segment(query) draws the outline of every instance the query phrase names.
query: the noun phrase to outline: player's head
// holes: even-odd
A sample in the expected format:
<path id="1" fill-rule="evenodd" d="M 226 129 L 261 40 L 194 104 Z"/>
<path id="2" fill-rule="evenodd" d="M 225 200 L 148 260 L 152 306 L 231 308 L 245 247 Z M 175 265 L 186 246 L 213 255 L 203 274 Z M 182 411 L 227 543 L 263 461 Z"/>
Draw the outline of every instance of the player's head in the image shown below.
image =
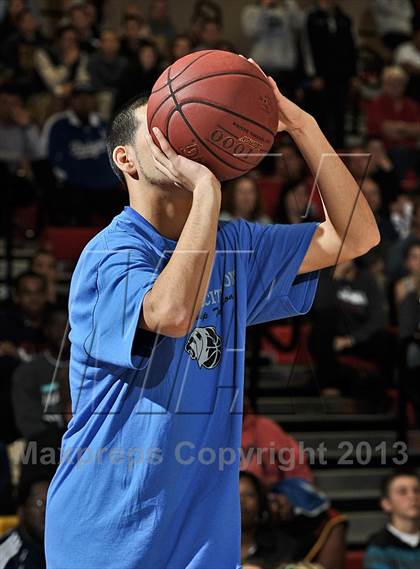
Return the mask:
<path id="1" fill-rule="evenodd" d="M 145 181 L 150 184 L 164 187 L 168 185 L 168 179 L 155 167 L 152 155 L 146 137 L 148 131 L 147 122 L 147 96 L 140 95 L 127 102 L 119 109 L 111 120 L 107 134 L 107 149 L 112 168 L 118 177 L 126 184 L 129 189 L 138 181 Z"/>
<path id="2" fill-rule="evenodd" d="M 397 470 L 385 478 L 382 483 L 381 494 L 382 494 L 381 503 L 381 507 L 390 516 L 392 524 L 398 520 L 414 521 L 419 519 L 420 513 L 420 481 L 415 471 L 407 470 Z"/>

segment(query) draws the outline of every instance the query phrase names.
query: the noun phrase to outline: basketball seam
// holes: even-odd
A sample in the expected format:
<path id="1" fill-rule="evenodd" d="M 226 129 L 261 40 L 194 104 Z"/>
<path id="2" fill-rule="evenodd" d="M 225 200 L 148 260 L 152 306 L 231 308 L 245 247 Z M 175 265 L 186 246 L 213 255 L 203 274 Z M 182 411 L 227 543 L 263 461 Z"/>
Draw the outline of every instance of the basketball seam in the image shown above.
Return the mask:
<path id="1" fill-rule="evenodd" d="M 232 110 L 225 107 L 220 106 L 214 103 L 209 101 L 205 101 L 202 99 L 197 100 L 193 99 L 189 101 L 183 101 L 182 104 L 189 103 L 201 104 L 205 106 L 209 106 L 226 112 L 238 117 L 251 123 L 268 132 L 271 136 L 275 137 L 276 133 L 274 133 L 268 128 L 264 126 L 259 124 L 258 122 Z"/>
<path id="2" fill-rule="evenodd" d="M 212 75 L 206 75 L 205 77 L 201 77 L 188 82 L 171 91 L 177 94 L 185 88 L 193 84 L 198 83 L 207 79 L 223 76 L 244 76 L 253 78 L 258 80 L 262 82 L 268 86 L 265 80 L 249 73 L 243 72 L 230 72 L 219 72 Z M 158 112 L 165 103 L 172 97 L 170 93 L 164 100 L 160 102 L 158 106 L 154 111 L 151 117 L 150 122 L 152 122 Z M 161 88 L 169 87 L 168 83 Z M 172 80 L 173 82 L 179 75 Z"/>
<path id="3" fill-rule="evenodd" d="M 174 80 L 178 78 L 180 76 L 195 63 L 211 53 L 215 52 L 213 51 L 215 50 L 211 50 L 204 53 L 203 53 L 194 60 L 192 62 L 188 63 L 186 67 L 179 72 L 173 79 Z M 154 91 L 151 92 L 151 95 L 159 92 L 163 89 L 169 85 L 167 83 L 160 87 Z"/>
<path id="4" fill-rule="evenodd" d="M 243 172 L 244 170 L 234 166 L 230 164 L 218 156 L 202 139 L 195 131 L 190 123 L 184 114 L 181 107 L 178 102 L 175 96 L 174 92 L 172 88 L 172 81 L 170 75 L 170 67 L 168 70 L 168 86 L 172 96 L 176 109 L 179 113 L 187 126 L 194 135 L 203 145 L 209 152 L 221 162 L 227 166 L 231 168 L 240 172 Z M 169 134 L 169 122 L 168 120 L 166 129 L 167 133 L 167 139 L 170 143 Z M 171 118 L 172 118 L 174 113 L 172 113 Z"/>

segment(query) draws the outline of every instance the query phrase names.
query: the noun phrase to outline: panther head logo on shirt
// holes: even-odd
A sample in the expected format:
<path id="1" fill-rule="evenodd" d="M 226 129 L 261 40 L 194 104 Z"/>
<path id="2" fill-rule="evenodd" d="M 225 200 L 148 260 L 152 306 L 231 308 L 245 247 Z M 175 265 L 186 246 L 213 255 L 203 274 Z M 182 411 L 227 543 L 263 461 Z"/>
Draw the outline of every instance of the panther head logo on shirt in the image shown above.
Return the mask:
<path id="1" fill-rule="evenodd" d="M 199 367 L 204 367 L 208 369 L 214 368 L 219 364 L 221 356 L 221 338 L 217 334 L 214 326 L 210 326 L 204 328 L 198 327 L 194 329 L 189 338 L 185 347 L 185 349 L 189 355 L 193 360 L 197 360 Z"/>

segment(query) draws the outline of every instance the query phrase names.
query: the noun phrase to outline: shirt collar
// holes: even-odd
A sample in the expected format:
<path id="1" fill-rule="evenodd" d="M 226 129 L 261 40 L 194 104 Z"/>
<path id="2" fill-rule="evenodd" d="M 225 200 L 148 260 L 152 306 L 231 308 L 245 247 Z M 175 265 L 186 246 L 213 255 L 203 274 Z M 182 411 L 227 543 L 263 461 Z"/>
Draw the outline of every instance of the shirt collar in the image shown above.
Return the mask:
<path id="1" fill-rule="evenodd" d="M 138 212 L 130 206 L 125 206 L 123 214 L 133 225 L 136 230 L 145 235 L 162 251 L 172 251 L 176 248 L 177 241 L 166 237 L 159 233 L 155 227 L 145 218 Z"/>
<path id="2" fill-rule="evenodd" d="M 413 548 L 418 546 L 420 542 L 420 532 L 413 534 L 409 534 L 396 529 L 390 523 L 387 526 L 388 531 L 403 542 Z"/>

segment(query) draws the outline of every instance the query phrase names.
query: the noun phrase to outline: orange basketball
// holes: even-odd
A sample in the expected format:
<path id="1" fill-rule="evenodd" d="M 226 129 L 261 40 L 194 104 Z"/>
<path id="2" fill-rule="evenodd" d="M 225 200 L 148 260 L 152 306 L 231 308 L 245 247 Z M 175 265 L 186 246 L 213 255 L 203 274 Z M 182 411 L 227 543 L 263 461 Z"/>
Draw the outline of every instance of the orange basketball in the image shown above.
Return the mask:
<path id="1" fill-rule="evenodd" d="M 178 153 L 208 166 L 220 181 L 232 179 L 248 172 L 258 165 L 272 146 L 277 131 L 278 117 L 277 105 L 272 88 L 266 77 L 257 67 L 241 56 L 228 52 L 216 50 L 194 52 L 178 60 L 164 71 L 155 84 L 149 99 L 147 113 L 149 130 L 156 144 L 158 143 L 151 128 L 158 127 Z"/>

